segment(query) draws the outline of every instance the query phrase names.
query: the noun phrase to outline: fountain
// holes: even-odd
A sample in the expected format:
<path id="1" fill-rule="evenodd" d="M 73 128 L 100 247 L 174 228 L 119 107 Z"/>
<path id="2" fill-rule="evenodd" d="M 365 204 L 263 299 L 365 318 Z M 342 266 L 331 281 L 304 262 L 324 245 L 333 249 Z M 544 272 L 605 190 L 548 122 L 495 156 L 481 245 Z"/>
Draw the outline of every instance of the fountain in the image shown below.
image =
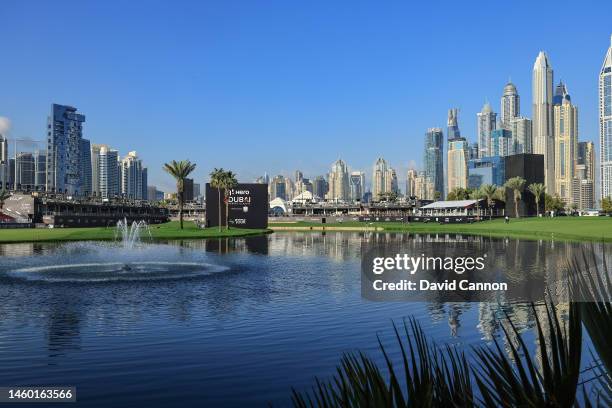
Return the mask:
<path id="1" fill-rule="evenodd" d="M 27 263 L 15 267 L 5 272 L 9 277 L 30 281 L 86 283 L 99 282 L 122 282 L 193 278 L 200 277 L 228 270 L 225 266 L 210 264 L 206 256 L 196 251 L 190 252 L 174 245 L 150 243 L 140 245 L 144 230 L 152 238 L 148 225 L 143 221 L 134 221 L 130 224 L 126 218 L 117 222 L 114 239 L 120 243 L 93 242 L 69 243 L 63 245 L 51 256 L 42 256 L 29 259 Z"/>
<path id="2" fill-rule="evenodd" d="M 121 238 L 124 248 L 131 249 L 137 244 L 141 241 L 141 231 L 143 230 L 147 231 L 150 238 L 151 236 L 150 230 L 147 223 L 143 220 L 139 221 L 133 221 L 131 225 L 128 222 L 126 218 L 117 222 L 117 227 L 115 235 L 115 239 Z"/>

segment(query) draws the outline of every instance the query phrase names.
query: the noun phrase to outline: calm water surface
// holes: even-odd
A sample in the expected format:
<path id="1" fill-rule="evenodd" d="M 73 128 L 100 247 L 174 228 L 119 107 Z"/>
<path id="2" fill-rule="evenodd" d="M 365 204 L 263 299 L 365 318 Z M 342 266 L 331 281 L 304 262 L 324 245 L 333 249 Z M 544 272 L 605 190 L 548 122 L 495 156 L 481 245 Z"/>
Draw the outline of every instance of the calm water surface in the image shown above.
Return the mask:
<path id="1" fill-rule="evenodd" d="M 513 268 L 519 274 L 558 268 L 583 247 L 579 244 L 471 238 L 452 235 L 414 236 L 398 234 L 339 233 L 279 233 L 246 239 L 177 241 L 125 250 L 116 244 L 90 243 L 0 245 L 0 385 L 76 385 L 79 407 L 139 406 L 158 407 L 175 405 L 229 407 L 288 405 L 291 387 L 309 389 L 315 376 L 324 377 L 333 374 L 342 352 L 362 350 L 379 359 L 376 336 L 393 346 L 391 322 L 415 315 L 431 338 L 461 347 L 488 343 L 501 332 L 495 317 L 502 314 L 497 304 L 422 302 L 372 302 L 362 299 L 360 281 L 360 252 L 363 241 L 382 240 L 405 242 L 407 246 L 427 245 L 432 241 L 453 243 L 470 239 L 485 248 L 494 248 L 498 267 Z M 533 314 L 526 305 L 504 305 L 533 344 Z"/>

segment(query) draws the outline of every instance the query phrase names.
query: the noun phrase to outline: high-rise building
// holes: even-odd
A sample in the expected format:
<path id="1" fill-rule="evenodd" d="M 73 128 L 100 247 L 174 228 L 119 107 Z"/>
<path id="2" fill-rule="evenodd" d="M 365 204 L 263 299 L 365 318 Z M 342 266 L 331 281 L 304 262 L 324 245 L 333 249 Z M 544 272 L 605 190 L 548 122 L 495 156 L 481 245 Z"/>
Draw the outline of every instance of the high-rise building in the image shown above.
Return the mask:
<path id="1" fill-rule="evenodd" d="M 121 162 L 121 194 L 125 197 L 131 199 L 144 199 L 143 195 L 146 195 L 146 180 L 143 180 L 143 177 L 145 169 L 141 161 L 138 157 L 136 151 L 131 151 Z"/>
<path id="2" fill-rule="evenodd" d="M 38 152 L 34 153 L 35 169 L 35 182 L 36 190 L 43 191 L 45 190 L 47 173 L 46 169 L 47 159 L 46 154 Z"/>
<path id="3" fill-rule="evenodd" d="M 573 186 L 573 203 L 577 205 L 578 209 L 583 210 L 595 208 L 595 196 L 594 192 L 595 182 L 595 155 L 593 142 L 587 141 L 585 142 L 579 142 L 577 146 Z"/>
<path id="4" fill-rule="evenodd" d="M 35 162 L 33 154 L 29 152 L 21 152 L 17 154 L 15 163 L 16 167 L 15 175 L 16 179 L 16 189 L 25 190 L 35 190 Z"/>
<path id="5" fill-rule="evenodd" d="M 436 192 L 441 193 L 440 191 L 435 191 L 434 185 L 424 172 L 421 172 L 415 180 L 415 195 L 418 199 L 423 200 L 434 200 L 435 198 Z"/>
<path id="6" fill-rule="evenodd" d="M 156 186 L 147 186 L 147 200 L 150 201 L 159 201 L 158 198 L 158 193 L 161 193 L 157 190 Z M 163 199 L 163 195 L 162 193 L 162 197 Z"/>
<path id="7" fill-rule="evenodd" d="M 502 186 L 505 181 L 505 162 L 505 158 L 500 156 L 490 156 L 490 157 L 474 159 L 468 162 L 468 187 L 472 189 L 480 188 L 483 184 L 492 184 L 498 186 Z"/>
<path id="8" fill-rule="evenodd" d="M 578 142 L 576 156 L 576 165 L 585 165 L 585 177 L 592 180 L 595 180 L 595 156 L 594 143 L 591 141 L 586 141 L 584 142 Z"/>
<path id="9" fill-rule="evenodd" d="M 350 199 L 353 201 L 362 201 L 365 190 L 365 173 L 360 171 L 355 171 L 350 173 Z"/>
<path id="10" fill-rule="evenodd" d="M 606 53 L 599 77 L 599 128 L 601 177 L 600 198 L 612 196 L 612 35 L 610 39 L 611 43 Z"/>
<path id="11" fill-rule="evenodd" d="M 0 181 L 1 185 L 0 186 L 0 190 L 6 189 L 6 185 L 9 180 L 9 162 L 8 143 L 8 139 L 4 135 L 0 134 Z"/>
<path id="12" fill-rule="evenodd" d="M 449 142 L 448 159 L 448 192 L 449 192 L 456 188 L 468 188 L 468 144 L 466 140 L 462 138 L 457 138 Z"/>
<path id="13" fill-rule="evenodd" d="M 529 153 L 533 153 L 532 130 L 532 122 L 530 119 L 523 117 L 515 117 L 511 122 L 511 128 L 512 136 L 514 143 L 514 154 Z"/>
<path id="14" fill-rule="evenodd" d="M 512 135 L 512 132 L 503 128 L 492 131 L 491 136 L 491 148 L 490 150 L 491 156 L 499 156 L 503 157 L 508 156 L 514 154 L 514 143 Z"/>
<path id="15" fill-rule="evenodd" d="M 536 60 L 533 69 L 532 85 L 533 99 L 533 123 L 532 127 L 533 145 L 533 152 L 544 156 L 544 164 L 545 184 L 548 191 L 551 192 L 555 190 L 554 173 L 555 169 L 554 162 L 554 142 L 553 119 L 553 71 L 551 67 L 546 54 L 541 50 Z"/>
<path id="16" fill-rule="evenodd" d="M 105 145 L 100 145 L 98 156 L 98 187 L 99 195 L 103 198 L 112 198 L 119 195 L 121 191 L 121 176 L 119 160 L 119 154 L 117 150 L 112 149 Z"/>
<path id="17" fill-rule="evenodd" d="M 373 167 L 372 180 L 372 188 L 373 200 L 378 200 L 386 191 L 386 179 L 388 171 L 388 166 L 386 161 L 380 156 L 376 161 Z"/>
<path id="18" fill-rule="evenodd" d="M 416 196 L 416 179 L 418 175 L 417 171 L 414 169 L 410 169 L 407 171 L 406 186 L 405 193 L 406 197 L 411 197 Z"/>
<path id="19" fill-rule="evenodd" d="M 81 141 L 80 158 L 81 168 L 80 172 L 81 178 L 81 194 L 85 196 L 91 196 L 93 191 L 92 174 L 91 145 L 89 140 L 82 138 Z"/>
<path id="20" fill-rule="evenodd" d="M 343 160 L 339 159 L 333 163 L 328 177 L 329 189 L 327 195 L 327 199 L 332 200 L 348 201 L 350 198 L 350 193 L 348 169 L 346 164 Z"/>
<path id="21" fill-rule="evenodd" d="M 448 141 L 451 141 L 460 138 L 461 136 L 458 124 L 458 108 L 452 108 L 448 110 L 447 131 L 447 135 Z"/>
<path id="22" fill-rule="evenodd" d="M 53 103 L 51 113 L 48 119 L 47 132 L 47 191 L 64 192 L 71 195 L 78 195 L 82 193 L 82 177 L 81 173 L 82 167 L 81 153 L 82 125 L 85 120 L 85 116 L 77 112 L 76 108 Z"/>
<path id="23" fill-rule="evenodd" d="M 567 101 L 571 103 L 571 98 L 568 92 L 567 93 L 567 88 L 565 84 L 561 81 L 560 81 L 555 88 L 554 94 L 553 97 L 553 106 L 558 106 L 562 105 L 565 101 Z"/>
<path id="24" fill-rule="evenodd" d="M 444 191 L 444 173 L 443 150 L 443 133 L 441 128 L 431 128 L 427 130 L 425 137 L 424 152 L 424 169 L 425 175 L 433 185 L 434 191 L 443 195 Z"/>
<path id="25" fill-rule="evenodd" d="M 270 200 L 277 198 L 282 198 L 280 199 L 286 200 L 286 185 L 284 176 L 280 175 L 276 175 L 271 181 L 269 186 L 269 190 Z"/>
<path id="26" fill-rule="evenodd" d="M 555 100 L 553 118 L 554 118 L 555 154 L 555 188 L 552 193 L 559 196 L 567 205 L 572 204 L 573 198 L 573 189 L 576 154 L 578 139 L 578 112 L 576 107 L 572 105 L 571 100 L 564 84 L 560 83 L 556 89 L 563 93 L 558 98 L 555 94 Z"/>
<path id="27" fill-rule="evenodd" d="M 328 190 L 328 184 L 324 176 L 316 176 L 313 182 L 313 195 L 322 199 L 326 197 Z"/>
<path id="28" fill-rule="evenodd" d="M 103 145 L 97 144 L 91 144 L 90 155 L 91 159 L 92 175 L 91 180 L 92 178 L 92 194 L 98 196 L 100 195 L 100 179 L 99 175 L 100 163 L 100 150 Z"/>
<path id="29" fill-rule="evenodd" d="M 491 132 L 496 129 L 497 114 L 493 112 L 489 103 L 488 102 L 484 104 L 481 112 L 477 113 L 478 123 L 477 122 L 478 142 L 479 152 L 478 157 L 487 157 L 492 155 L 490 146 L 491 136 Z"/>
<path id="30" fill-rule="evenodd" d="M 388 168 L 386 173 L 385 175 L 385 179 L 384 192 L 386 193 L 390 193 L 399 194 L 399 188 L 397 174 L 394 168 Z"/>
<path id="31" fill-rule="evenodd" d="M 506 129 L 511 130 L 512 122 L 514 119 L 520 116 L 520 99 L 519 95 L 515 86 L 512 82 L 508 82 L 505 86 L 501 100 L 501 121 L 502 127 Z"/>
<path id="32" fill-rule="evenodd" d="M 194 193 L 194 180 L 191 178 L 186 178 L 184 179 L 183 192 L 183 199 L 185 202 L 189 201 L 193 201 L 195 196 Z"/>

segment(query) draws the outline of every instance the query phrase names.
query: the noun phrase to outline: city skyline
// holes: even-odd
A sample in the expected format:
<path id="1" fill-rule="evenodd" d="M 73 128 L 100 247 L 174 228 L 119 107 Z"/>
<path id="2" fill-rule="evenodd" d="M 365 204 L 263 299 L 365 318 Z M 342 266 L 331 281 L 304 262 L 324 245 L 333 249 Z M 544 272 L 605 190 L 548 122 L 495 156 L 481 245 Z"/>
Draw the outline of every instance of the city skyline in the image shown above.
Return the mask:
<path id="1" fill-rule="evenodd" d="M 277 110 L 273 117 L 269 99 L 263 91 L 250 93 L 251 108 L 261 116 L 254 120 L 252 113 L 244 114 L 245 94 L 235 94 L 236 88 L 222 86 L 210 95 L 203 93 L 200 100 L 190 93 L 184 101 L 174 98 L 145 100 L 144 82 L 126 83 L 135 75 L 134 67 L 150 60 L 153 45 L 127 28 L 128 18 L 135 16 L 138 9 L 130 6 L 117 21 L 119 32 L 127 35 L 127 47 L 143 42 L 135 51 L 142 61 L 128 58 L 124 70 L 106 64 L 107 74 L 95 69 L 89 63 L 123 52 L 124 46 L 109 51 L 110 40 L 94 38 L 101 28 L 84 24 L 96 14 L 110 12 L 104 7 L 87 5 L 83 20 L 77 19 L 77 44 L 92 39 L 92 47 L 82 47 L 83 58 L 75 61 L 80 68 L 75 77 L 89 76 L 88 87 L 96 91 L 90 96 L 61 74 L 51 83 L 45 79 L 58 68 L 50 67 L 48 73 L 27 62 L 30 58 L 9 44 L 10 62 L 0 68 L 3 77 L 10 78 L 4 90 L 6 97 L 0 107 L 0 116 L 9 116 L 14 126 L 8 137 L 41 139 L 49 104 L 54 102 L 76 106 L 87 115 L 83 136 L 95 143 L 107 143 L 121 151 L 137 150 L 148 162 L 150 183 L 165 190 L 172 189 L 172 182 L 161 170 L 162 163 L 172 158 L 189 158 L 199 164 L 194 179 L 205 181 L 211 168 L 221 166 L 235 170 L 243 181 L 252 180 L 262 173 L 290 175 L 297 168 L 313 176 L 328 173 L 330 163 L 342 157 L 353 169 L 369 172 L 375 158 L 382 155 L 397 172 L 400 185 L 404 185 L 405 175 L 410 165 L 422 170 L 423 133 L 430 127 L 444 127 L 447 108 L 459 107 L 461 133 L 470 143 L 477 140 L 477 114 L 488 99 L 499 117 L 499 101 L 509 76 L 523 99 L 522 116 L 530 117 L 531 66 L 538 52 L 545 49 L 558 78 L 569 84 L 575 102 L 580 108 L 580 140 L 594 140 L 599 151 L 598 135 L 597 78 L 603 54 L 609 44 L 609 28 L 591 23 L 579 38 L 561 43 L 554 35 L 529 27 L 511 40 L 503 37 L 495 40 L 506 46 L 503 53 L 492 49 L 491 56 L 481 60 L 475 54 L 478 48 L 470 42 L 481 31 L 462 33 L 445 30 L 433 35 L 426 51 L 411 35 L 423 25 L 416 21 L 413 28 L 402 27 L 391 11 L 406 17 L 407 9 L 376 9 L 376 28 L 382 30 L 365 45 L 349 43 L 341 32 L 331 31 L 331 42 L 322 48 L 329 73 L 341 85 L 362 84 L 359 102 L 337 101 L 338 89 L 333 86 L 329 93 L 317 86 L 317 92 L 330 96 L 336 107 L 323 117 L 310 92 L 303 88 L 309 81 L 307 74 L 299 84 L 303 94 L 281 94 L 279 98 L 310 119 L 305 127 L 303 119 L 296 120 L 296 111 Z M 0 30 L 22 34 L 26 43 L 36 51 L 50 39 L 62 33 L 61 29 L 47 22 L 29 30 L 16 25 L 25 18 L 36 19 L 53 12 L 40 3 L 39 10 L 26 10 L 17 5 L 10 5 L 7 15 L 14 16 Z M 346 64 L 328 54 L 330 45 L 347 47 L 347 61 L 365 62 L 356 53 L 360 50 L 367 55 L 376 55 L 378 50 L 388 57 L 393 49 L 411 50 L 410 58 L 391 58 L 391 64 L 366 63 L 369 75 L 359 70 L 348 75 L 338 68 Z M 454 64 L 454 76 L 436 84 L 434 80 L 442 67 L 429 66 L 398 73 L 409 62 L 424 60 L 433 55 L 465 56 L 471 64 Z M 170 65 L 166 59 L 160 62 L 168 75 L 185 71 L 184 62 L 192 60 L 194 51 L 228 57 L 226 52 L 218 50 L 230 40 L 214 39 L 199 48 L 193 41 L 179 47 L 187 58 Z M 290 51 L 286 42 L 269 38 L 260 24 L 249 22 L 244 30 L 252 30 L 281 59 L 286 51 L 298 62 L 304 57 Z M 265 76 L 259 87 L 272 84 L 275 92 L 286 83 L 286 65 Z M 229 9 L 194 5 L 207 19 L 214 15 L 227 24 Z M 245 147 L 219 161 L 217 152 L 224 148 L 221 142 L 229 137 Z M 275 139 L 292 140 L 290 152 L 281 155 L 269 145 Z M 236 66 L 233 72 L 247 76 L 238 82 L 254 91 L 247 67 Z M 152 20 L 136 24 L 150 33 L 161 7 L 151 6 Z M 190 31 L 179 30 L 177 36 L 192 34 L 194 38 L 209 38 L 210 31 L 194 28 Z M 346 22 L 349 33 L 357 39 L 369 35 L 356 25 Z M 267 17 L 274 27 L 284 27 L 282 11 Z M 318 30 L 304 40 L 310 45 L 319 44 L 325 36 Z M 210 119 L 212 114 L 231 112 L 239 121 Z M 174 95 L 163 80 L 161 86 L 174 97 L 181 96 L 185 86 L 177 76 L 178 89 Z M 210 106 L 212 96 L 234 97 L 233 104 L 222 98 L 220 108 Z M 142 72 L 146 80 L 152 80 L 161 67 L 154 65 Z M 258 75 L 271 61 L 256 59 L 252 68 Z M 164 36 L 155 36 L 161 43 L 162 55 L 173 48 Z M 577 11 L 596 21 L 600 18 L 600 13 L 585 10 Z M 456 4 L 451 8 L 468 21 L 479 16 L 468 16 Z M 423 7 L 413 11 L 415 15 L 429 15 L 433 11 Z M 374 80 L 378 73 L 392 74 L 389 81 Z M 190 20 L 184 10 L 175 10 L 173 16 Z M 230 77 L 215 71 L 211 78 L 224 81 Z M 536 9 L 533 16 L 525 16 L 525 22 L 534 21 L 542 9 Z M 182 142 L 175 146 L 164 143 L 169 136 Z M 194 84 L 199 88 L 208 81 L 196 76 Z M 196 65 L 208 73 L 209 66 L 198 59 Z M 303 150 L 295 140 L 306 140 L 309 147 Z M 244 5 L 244 14 L 261 12 Z M 245 22 L 242 15 L 229 26 Z M 297 9 L 297 15 L 309 14 L 309 10 Z M 387 18 L 391 24 L 386 30 L 381 24 Z M 356 10 L 359 17 L 373 10 Z M 330 21 L 323 20 L 323 27 L 331 30 Z M 101 48 L 99 57 L 90 52 Z M 221 58 L 219 64 L 228 64 L 228 60 Z M 367 146 L 372 139 L 379 144 Z M 332 9 L 335 18 L 340 10 Z M 20 81 L 27 78 L 31 85 Z M 238 46 L 237 40 L 228 45 Z"/>

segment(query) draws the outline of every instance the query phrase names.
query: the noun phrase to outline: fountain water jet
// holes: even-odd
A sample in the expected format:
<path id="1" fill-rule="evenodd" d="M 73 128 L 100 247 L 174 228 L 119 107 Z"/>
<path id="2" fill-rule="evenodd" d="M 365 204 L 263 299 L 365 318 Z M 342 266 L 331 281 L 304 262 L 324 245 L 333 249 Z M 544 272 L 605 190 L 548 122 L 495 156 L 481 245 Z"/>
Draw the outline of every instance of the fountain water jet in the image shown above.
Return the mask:
<path id="1" fill-rule="evenodd" d="M 151 236 L 148 224 L 144 221 L 133 221 L 131 225 L 128 222 L 126 218 L 117 222 L 116 240 L 120 235 L 124 248 L 128 249 L 132 249 L 135 245 L 141 241 L 141 231 L 146 230 Z"/>

